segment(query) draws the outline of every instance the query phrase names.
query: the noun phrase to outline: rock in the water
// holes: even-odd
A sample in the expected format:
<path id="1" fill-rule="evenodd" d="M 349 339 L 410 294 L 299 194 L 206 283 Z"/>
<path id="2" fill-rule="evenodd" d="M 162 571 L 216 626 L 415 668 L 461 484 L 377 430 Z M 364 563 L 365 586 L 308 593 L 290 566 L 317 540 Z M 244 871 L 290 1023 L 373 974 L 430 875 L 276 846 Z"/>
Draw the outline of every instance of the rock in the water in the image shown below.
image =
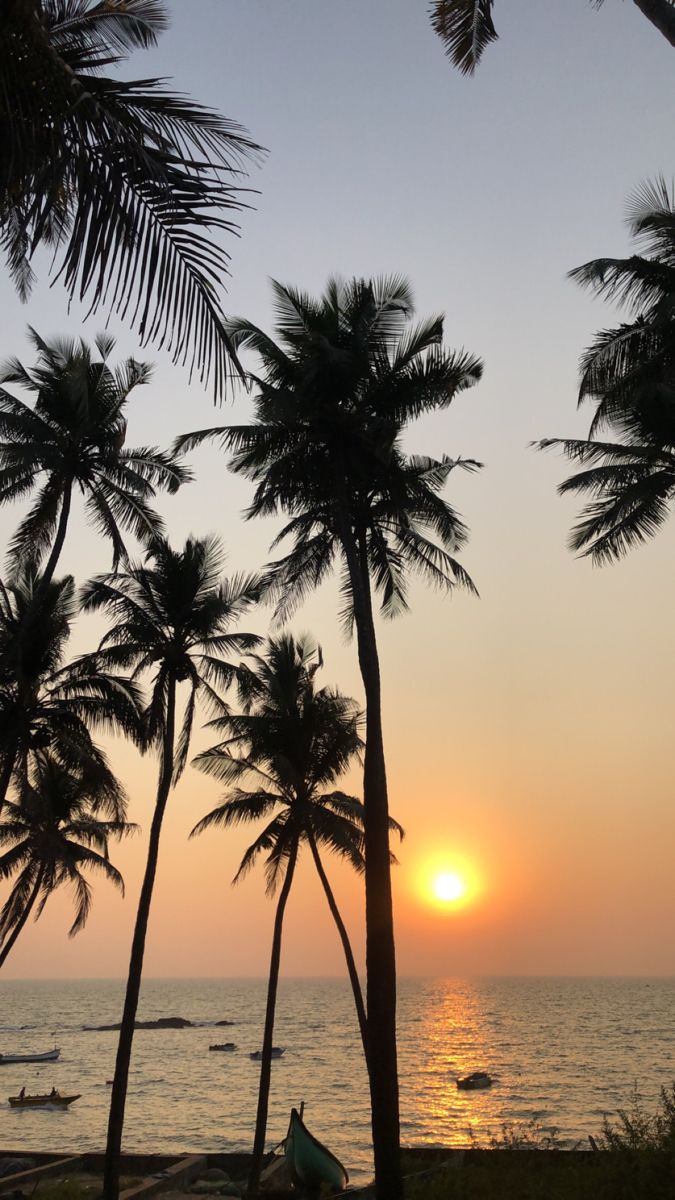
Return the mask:
<path id="1" fill-rule="evenodd" d="M 223 1019 L 215 1022 L 215 1026 L 229 1026 L 235 1024 L 235 1021 L 227 1020 Z"/>
<path id="2" fill-rule="evenodd" d="M 153 1020 L 143 1021 L 136 1021 L 134 1027 L 136 1030 L 143 1029 L 181 1029 L 190 1027 L 194 1027 L 190 1020 L 180 1017 L 167 1017 Z M 95 1026 L 84 1026 L 84 1031 L 119 1031 L 122 1026 L 118 1023 Z"/>

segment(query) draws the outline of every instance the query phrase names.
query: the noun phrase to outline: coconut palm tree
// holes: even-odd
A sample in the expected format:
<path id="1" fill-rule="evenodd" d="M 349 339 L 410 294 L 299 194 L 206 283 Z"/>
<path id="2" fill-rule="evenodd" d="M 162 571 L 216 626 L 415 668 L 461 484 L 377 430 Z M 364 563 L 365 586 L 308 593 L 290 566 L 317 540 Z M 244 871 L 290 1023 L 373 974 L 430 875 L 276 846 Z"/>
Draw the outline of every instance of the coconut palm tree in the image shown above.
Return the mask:
<path id="1" fill-rule="evenodd" d="M 588 439 L 545 439 L 536 444 L 541 448 L 560 448 L 568 458 L 583 468 L 562 483 L 559 491 L 590 497 L 570 536 L 570 547 L 600 563 L 617 560 L 660 530 L 675 503 L 675 193 L 661 178 L 646 184 L 634 195 L 629 211 L 629 226 L 641 252 L 624 259 L 599 258 L 570 272 L 573 279 L 605 298 L 616 300 L 629 309 L 631 320 L 599 333 L 583 357 L 579 401 L 596 405 Z M 609 438 L 597 436 L 608 430 Z"/>
<path id="2" fill-rule="evenodd" d="M 32 611 L 39 577 L 34 565 L 28 562 L 11 583 L 0 582 L 0 812 L 13 779 L 20 793 L 23 781 L 34 768 L 36 755 L 46 752 L 65 769 L 83 773 L 93 786 L 102 785 L 110 775 L 105 755 L 92 739 L 92 731 L 100 730 L 123 734 L 138 743 L 142 740 L 139 691 L 134 684 L 101 670 L 92 660 L 66 661 L 66 649 L 76 611 L 73 577 L 52 580 L 44 594 L 39 613 L 31 627 L 31 637 L 22 643 L 19 635 L 25 624 L 26 613 Z"/>
<path id="3" fill-rule="evenodd" d="M 446 51 L 452 62 L 465 74 L 473 73 L 486 47 L 498 37 L 492 18 L 493 0 L 432 0 L 431 11 L 432 26 L 446 46 Z M 632 0 L 635 5 L 670 43 L 675 47 L 675 6 L 671 0 Z M 590 0 L 594 7 L 599 8 L 604 0 Z"/>
<path id="4" fill-rule="evenodd" d="M 447 407 L 456 394 L 479 380 L 483 366 L 475 357 L 442 349 L 443 319 L 437 316 L 411 328 L 412 294 L 406 280 L 332 280 L 319 301 L 289 287 L 273 283 L 277 315 L 277 341 L 244 319 L 229 326 L 236 346 L 257 352 L 263 370 L 255 376 L 255 421 L 249 425 L 208 429 L 178 439 L 183 450 L 214 439 L 233 452 L 232 468 L 257 484 L 247 517 L 283 513 L 290 518 L 275 541 L 291 540 L 291 551 L 272 565 L 269 580 L 282 619 L 339 564 L 342 568 L 343 622 L 356 628 L 359 661 L 366 697 L 366 743 L 364 767 L 367 994 L 373 1134 L 378 1200 L 399 1200 L 401 1192 L 395 1017 L 396 981 L 389 847 L 389 819 L 381 708 L 381 686 L 373 598 L 379 592 L 385 616 L 393 616 L 407 608 L 407 577 L 414 571 L 441 588 L 474 587 L 455 555 L 467 539 L 466 526 L 440 493 L 453 467 L 477 468 L 474 461 L 405 455 L 401 442 L 407 425 L 422 414 Z"/>
<path id="5" fill-rule="evenodd" d="M 122 876 L 109 860 L 109 839 L 128 835 L 136 829 L 125 820 L 126 800 L 122 787 L 112 776 L 93 778 L 86 769 L 66 767 L 49 753 L 40 752 L 21 781 L 16 802 L 7 803 L 0 825 L 0 846 L 10 846 L 0 856 L 0 879 L 17 878 L 0 915 L 0 968 L 4 963 L 33 911 L 37 921 L 51 895 L 61 887 L 68 885 L 74 892 L 75 915 L 68 936 L 75 936 L 86 924 L 92 901 L 91 888 L 83 872 L 98 870 L 124 893 Z"/>
<path id="6" fill-rule="evenodd" d="M 38 493 L 10 542 L 9 561 L 12 569 L 30 557 L 38 561 L 50 551 L 35 596 L 35 612 L 55 572 L 65 540 L 74 495 L 79 491 L 85 499 L 85 513 L 96 530 L 111 543 L 114 568 L 125 555 L 122 528 L 147 541 L 162 531 L 163 523 L 150 505 L 159 487 L 174 493 L 190 474 L 170 455 L 148 447 L 125 449 L 126 422 L 125 411 L 132 390 L 150 379 L 150 367 L 131 359 L 114 369 L 107 362 L 116 342 L 106 334 L 96 337 L 97 359 L 84 341 L 54 339 L 46 342 L 31 328 L 30 337 L 37 354 L 37 364 L 30 370 L 13 358 L 0 369 L 0 382 L 18 384 L 36 397 L 33 407 L 0 387 L 0 503 Z"/>
<path id="7" fill-rule="evenodd" d="M 235 877 L 235 884 L 253 867 L 261 854 L 265 854 L 268 892 L 271 896 L 282 883 L 275 918 L 267 1000 L 256 1128 L 249 1191 L 256 1193 L 264 1151 L 270 1084 L 274 1020 L 284 915 L 300 846 L 307 844 L 342 941 L 366 1058 L 369 1051 L 365 1008 L 351 944 L 320 856 L 321 846 L 347 860 L 358 872 L 363 869 L 363 806 L 357 798 L 331 788 L 364 747 L 358 731 L 363 720 L 355 702 L 332 688 L 316 689 L 315 676 L 322 663 L 321 652 L 307 636 L 297 640 L 288 634 L 268 640 L 264 654 L 251 658 L 251 676 L 243 677 L 240 691 L 244 712 L 217 717 L 209 724 L 226 737 L 194 760 L 198 767 L 228 785 L 227 799 L 198 823 L 191 836 L 217 825 L 226 828 L 245 822 L 266 821 L 265 827 L 246 852 Z M 391 821 L 391 828 L 402 834 L 400 826 Z"/>
<path id="8" fill-rule="evenodd" d="M 189 360 L 202 377 L 212 376 L 217 395 L 223 393 L 233 359 L 216 291 L 228 273 L 229 255 L 212 235 L 237 232 L 232 214 L 246 207 L 240 181 L 247 163 L 259 156 L 259 149 L 239 125 L 164 88 L 162 79 L 119 79 L 109 74 L 132 50 L 151 48 L 168 24 L 167 5 L 161 0 L 3 0 L 0 47 L 0 239 L 20 295 L 25 299 L 33 281 L 32 259 L 41 247 L 53 248 L 53 275 L 62 280 L 70 296 L 88 302 L 90 312 L 102 306 L 121 315 L 140 333 L 141 345 L 151 341 L 172 351 L 175 362 Z"/>
<path id="9" fill-rule="evenodd" d="M 158 861 L 161 830 L 169 795 L 186 767 L 197 701 L 219 712 L 225 711 L 222 694 L 243 671 L 239 666 L 226 661 L 227 656 L 244 654 L 258 645 L 258 636 L 233 630 L 234 624 L 259 596 L 259 581 L 253 576 L 222 577 L 223 556 L 216 538 L 188 538 L 182 550 L 173 550 L 165 539 L 158 539 L 150 546 L 144 562 L 121 572 L 97 577 L 83 588 L 82 601 L 85 611 L 103 611 L 113 621 L 93 660 L 102 671 L 133 669 L 133 679 L 150 674 L 151 694 L 144 715 L 147 742 L 159 751 L 159 775 L 146 864 L 135 923 L 111 1100 L 104 1177 L 104 1200 L 117 1200 L 119 1189 L 119 1165 L 129 1067 L 141 981 L 148 921 Z M 182 683 L 187 691 L 180 715 Z"/>

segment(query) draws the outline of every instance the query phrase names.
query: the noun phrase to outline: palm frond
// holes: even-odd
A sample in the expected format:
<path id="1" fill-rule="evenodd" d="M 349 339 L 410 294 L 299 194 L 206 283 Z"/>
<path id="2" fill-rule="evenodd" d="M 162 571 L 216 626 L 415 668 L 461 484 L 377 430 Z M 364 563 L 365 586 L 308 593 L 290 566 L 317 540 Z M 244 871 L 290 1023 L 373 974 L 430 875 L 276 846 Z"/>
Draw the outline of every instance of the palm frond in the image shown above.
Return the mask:
<path id="1" fill-rule="evenodd" d="M 473 74 L 484 51 L 490 43 L 498 39 L 492 19 L 493 0 L 433 0 L 431 7 L 431 22 L 434 30 L 444 43 L 447 55 L 463 74 Z"/>

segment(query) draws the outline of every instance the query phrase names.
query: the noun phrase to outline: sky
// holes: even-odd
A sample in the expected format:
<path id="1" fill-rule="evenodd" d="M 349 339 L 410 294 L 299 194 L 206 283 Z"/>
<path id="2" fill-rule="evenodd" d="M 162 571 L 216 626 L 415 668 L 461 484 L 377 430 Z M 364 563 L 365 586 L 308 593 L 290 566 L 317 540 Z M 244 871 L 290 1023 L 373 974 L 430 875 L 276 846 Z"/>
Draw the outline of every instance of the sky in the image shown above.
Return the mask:
<path id="1" fill-rule="evenodd" d="M 584 436 L 589 415 L 575 409 L 579 354 L 598 329 L 616 322 L 617 311 L 575 288 L 565 273 L 590 257 L 627 253 L 626 200 L 643 179 L 671 171 L 674 52 L 632 4 L 612 1 L 597 12 L 586 0 L 515 0 L 496 6 L 500 37 L 470 80 L 452 69 L 429 25 L 424 0 L 194 0 L 190 5 L 171 0 L 171 28 L 153 52 L 136 54 L 125 74 L 173 76 L 176 87 L 242 123 L 269 154 L 249 178 L 253 193 L 232 253 L 226 310 L 272 327 L 269 276 L 319 294 L 331 274 L 367 276 L 401 271 L 413 284 L 419 317 L 442 311 L 448 347 L 465 347 L 484 358 L 484 379 L 443 413 L 423 419 L 408 433 L 408 450 L 475 457 L 486 465 L 478 475 L 452 477 L 447 493 L 472 530 L 463 559 L 481 594 L 447 597 L 414 585 L 409 615 L 379 626 L 391 812 L 408 830 L 394 875 L 399 970 L 403 975 L 671 974 L 675 902 L 670 864 L 675 831 L 672 778 L 673 525 L 617 567 L 594 568 L 565 548 L 575 504 L 555 495 L 566 464 L 528 446 L 542 436 Z M 267 970 L 273 914 L 260 870 L 235 889 L 229 884 L 253 830 L 186 840 L 190 829 L 220 798 L 219 786 L 191 769 L 171 796 L 144 964 L 148 976 L 255 976 Z M 68 941 L 68 897 L 51 899 L 40 922 L 25 931 L 5 969 L 6 977 L 119 976 L 125 973 L 158 765 L 117 741 L 108 746 L 144 833 L 112 854 L 128 885 L 125 901 L 97 881 L 93 913 L 84 933 Z M 276 522 L 242 523 L 250 486 L 228 473 L 223 455 L 209 448 L 190 456 L 197 481 L 159 504 L 174 540 L 213 531 L 222 537 L 231 571 L 263 565 Z M 120 356 L 133 353 L 156 363 L 155 379 L 130 402 L 128 444 L 168 444 L 179 432 L 250 416 L 250 400 L 240 393 L 215 413 L 210 395 L 152 346 L 140 354 L 135 334 L 112 323 Z M 308 859 L 302 859 L 289 905 L 281 968 L 288 975 L 342 975 L 340 947 Z M 0 354 L 31 358 L 24 330 L 94 336 L 105 316 L 87 319 L 44 274 L 25 307 L 2 277 Z M 323 680 L 362 700 L 355 646 L 340 635 L 336 586 L 328 583 L 293 618 L 294 631 L 311 630 L 324 647 Z M 108 550 L 85 525 L 76 513 L 61 563 L 81 581 L 108 566 Z M 363 884 L 342 866 L 326 863 L 361 962 L 363 951 Z M 431 900 L 430 880 L 440 870 L 457 871 L 469 884 L 465 903 L 443 906 Z M 92 648 L 103 627 L 97 618 L 81 618 L 73 638 L 73 652 Z M 16 507 L 0 512 L 0 537 L 6 542 L 20 514 Z M 270 612 L 261 609 L 248 625 L 265 634 Z M 209 744 L 200 729 L 194 750 Z M 360 789 L 357 770 L 345 786 Z"/>

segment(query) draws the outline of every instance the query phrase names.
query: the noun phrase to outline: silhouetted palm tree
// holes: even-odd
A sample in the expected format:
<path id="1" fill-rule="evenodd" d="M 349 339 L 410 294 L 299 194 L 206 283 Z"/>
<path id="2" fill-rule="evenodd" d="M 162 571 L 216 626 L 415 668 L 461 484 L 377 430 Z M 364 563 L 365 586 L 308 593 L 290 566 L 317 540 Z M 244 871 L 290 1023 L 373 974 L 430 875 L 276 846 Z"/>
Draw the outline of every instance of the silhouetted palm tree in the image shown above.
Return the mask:
<path id="1" fill-rule="evenodd" d="M 126 799 L 122 787 L 112 776 L 94 781 L 87 771 L 65 767 L 52 756 L 41 752 L 36 757 L 27 775 L 21 780 L 17 800 L 6 804 L 0 827 L 0 846 L 10 846 L 0 857 L 0 879 L 17 878 L 0 915 L 0 968 L 4 963 L 32 912 L 39 918 L 50 896 L 61 887 L 68 885 L 74 892 L 75 916 L 68 935 L 73 936 L 84 927 L 91 908 L 91 888 L 83 872 L 97 869 L 124 893 L 123 881 L 119 871 L 109 862 L 108 839 L 123 837 L 136 829 L 125 821 Z"/>
<path id="2" fill-rule="evenodd" d="M 358 872 L 363 869 L 363 806 L 357 798 L 328 788 L 336 782 L 364 747 L 358 732 L 362 719 L 355 702 L 333 689 L 315 687 L 315 675 L 322 663 L 321 653 L 307 637 L 297 640 L 287 634 L 267 642 L 265 655 L 249 659 L 252 675 L 243 678 L 239 690 L 245 711 L 218 717 L 209 724 L 225 735 L 224 740 L 198 756 L 194 764 L 228 785 L 228 799 L 199 822 L 191 836 L 215 825 L 227 828 L 240 823 L 266 820 L 266 826 L 246 852 L 233 882 L 239 881 L 263 853 L 266 859 L 268 893 L 272 895 L 282 882 L 275 918 L 262 1053 L 258 1108 L 249 1190 L 257 1191 L 266 1135 L 275 1008 L 280 960 L 283 919 L 299 849 L 304 843 L 309 847 L 343 946 L 366 1058 L 368 1054 L 366 1013 L 350 941 L 320 857 L 320 845 L 346 859 Z M 390 826 L 401 835 L 402 831 L 393 821 Z"/>
<path id="3" fill-rule="evenodd" d="M 73 496 L 79 489 L 85 499 L 85 512 L 96 529 L 112 546 L 114 567 L 126 553 L 120 529 L 131 530 L 135 536 L 146 541 L 161 532 L 164 524 L 150 506 L 159 486 L 173 493 L 190 475 L 171 455 L 149 447 L 124 448 L 126 429 L 125 409 L 132 389 L 150 379 L 150 367 L 130 359 L 114 370 L 106 362 L 116 343 L 107 335 L 99 335 L 95 343 L 101 359 L 96 361 L 84 341 L 62 340 L 45 341 L 30 329 L 31 340 L 37 351 L 37 364 L 30 371 L 14 358 L 0 370 L 0 381 L 20 385 L 36 396 L 33 407 L 0 388 L 0 503 L 23 498 L 41 485 L 29 512 L 21 522 L 10 544 L 9 562 L 13 567 L 31 557 L 38 561 L 50 550 L 35 596 L 36 609 L 53 576 L 65 541 Z"/>
<path id="4" fill-rule="evenodd" d="M 110 1108 L 104 1179 L 105 1200 L 116 1200 L 119 1189 L 119 1166 L 128 1076 L 141 981 L 147 927 L 158 860 L 161 829 L 169 794 L 182 773 L 187 759 L 197 701 L 223 712 L 222 693 L 241 672 L 239 667 L 225 661 L 227 655 L 246 653 L 260 642 L 257 636 L 233 631 L 232 626 L 258 597 L 259 583 L 254 577 L 239 575 L 229 581 L 221 576 L 223 556 L 216 538 L 188 539 L 182 551 L 173 550 L 164 538 L 154 541 L 143 564 L 94 579 L 83 590 L 84 610 L 103 610 L 113 622 L 93 659 L 100 670 L 132 669 L 134 679 L 151 672 L 151 694 L 145 713 L 147 742 L 158 748 L 160 768 L 146 864 L 135 923 Z M 178 733 L 179 685 L 187 684 L 187 696 Z"/>
<path id="5" fill-rule="evenodd" d="M 203 377 L 212 374 L 217 394 L 223 393 L 232 356 L 216 292 L 228 273 L 229 255 L 212 235 L 238 231 L 231 214 L 246 207 L 240 185 L 245 166 L 259 150 L 239 125 L 164 88 L 161 79 L 122 80 L 105 73 L 126 59 L 131 49 L 152 47 L 168 22 L 166 3 L 152 0 L 3 0 L 0 48 L 0 238 L 19 292 L 25 299 L 33 281 L 31 261 L 36 250 L 46 245 L 55 250 L 54 269 L 71 296 L 87 301 L 91 312 L 102 305 L 128 319 L 145 345 L 150 340 L 173 351 L 174 361 L 189 359 Z"/>
<path id="6" fill-rule="evenodd" d="M 52 758 L 66 769 L 83 773 L 93 787 L 111 777 L 106 757 L 92 739 L 92 731 L 99 730 L 121 733 L 137 742 L 141 739 L 140 694 L 132 683 L 106 673 L 89 660 L 66 663 L 65 654 L 76 609 L 73 578 L 53 579 L 45 592 L 39 612 L 31 627 L 31 636 L 21 645 L 20 632 L 24 627 L 26 613 L 33 609 L 38 577 L 33 565 L 27 564 L 11 583 L 0 583 L 0 811 L 13 778 L 18 788 L 34 765 L 35 755 L 48 750 Z"/>
<path id="7" fill-rule="evenodd" d="M 634 197 L 630 211 L 630 229 L 643 253 L 624 259 L 596 259 L 570 272 L 573 278 L 602 296 L 616 300 L 632 310 L 633 320 L 600 332 L 583 357 L 579 402 L 590 401 L 596 405 L 588 439 L 543 439 L 538 448 L 561 448 L 568 458 L 584 467 L 564 482 L 559 491 L 590 497 L 571 535 L 570 546 L 600 563 L 615 560 L 659 531 L 675 503 L 675 195 L 662 178 L 644 185 Z M 597 435 L 606 428 L 616 440 L 600 440 Z"/>
<path id="8" fill-rule="evenodd" d="M 493 0 L 432 0 L 431 9 L 432 26 L 446 46 L 446 51 L 452 62 L 464 73 L 473 73 L 486 47 L 498 37 L 492 18 Z M 670 43 L 675 47 L 675 6 L 672 0 L 632 0 L 638 8 Z M 604 0 L 590 0 L 594 7 L 599 8 Z"/>
<path id="9" fill-rule="evenodd" d="M 367 953 L 367 994 L 373 1134 L 378 1200 L 399 1200 L 401 1190 L 395 1019 L 396 977 L 389 852 L 388 802 L 381 715 L 381 687 L 372 591 L 380 593 L 384 615 L 392 616 L 406 608 L 406 580 L 411 571 L 444 588 L 474 586 L 454 555 L 466 540 L 467 530 L 455 510 L 438 495 L 455 465 L 475 469 L 476 462 L 405 455 L 400 441 L 407 425 L 421 414 L 447 407 L 457 392 L 477 382 L 483 369 L 479 360 L 465 353 L 449 353 L 442 349 L 443 321 L 437 316 L 411 329 L 412 295 L 406 281 L 395 278 L 372 282 L 331 280 L 320 301 L 274 282 L 278 341 L 244 319 L 230 325 L 236 346 L 257 351 L 261 364 L 253 425 L 206 430 L 178 439 L 184 450 L 212 438 L 234 451 L 233 469 L 257 483 L 248 517 L 283 512 L 291 518 L 276 540 L 292 539 L 292 551 L 272 565 L 270 580 L 283 618 L 341 562 L 342 566 L 343 621 L 356 627 L 359 660 L 366 697 L 366 745 L 364 767 Z"/>

